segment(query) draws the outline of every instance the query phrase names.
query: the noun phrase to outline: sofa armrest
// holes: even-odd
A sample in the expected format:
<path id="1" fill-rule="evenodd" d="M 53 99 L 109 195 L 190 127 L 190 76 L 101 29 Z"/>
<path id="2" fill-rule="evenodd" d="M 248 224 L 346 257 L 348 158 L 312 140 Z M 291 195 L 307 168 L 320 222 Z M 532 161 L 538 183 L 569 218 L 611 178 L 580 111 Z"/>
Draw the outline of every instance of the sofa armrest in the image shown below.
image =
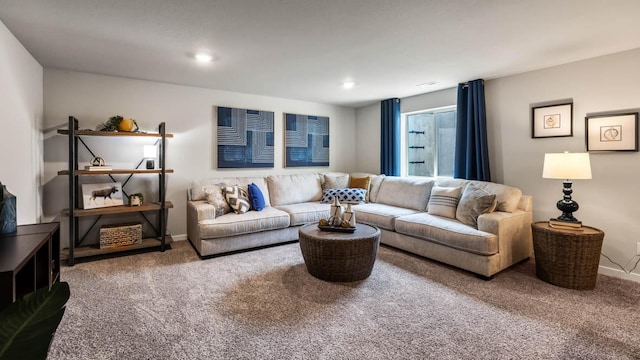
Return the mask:
<path id="1" fill-rule="evenodd" d="M 533 216 L 532 212 L 520 210 L 516 210 L 512 213 L 502 212 L 494 212 L 478 216 L 478 229 L 487 232 L 497 235 L 498 239 L 498 248 L 503 268 L 532 256 L 533 250 L 531 224 L 533 220 Z"/>
<path id="2" fill-rule="evenodd" d="M 187 234 L 190 239 L 194 241 L 199 240 L 199 222 L 205 220 L 211 220 L 215 219 L 215 207 L 207 202 L 199 200 L 201 201 L 187 201 Z"/>

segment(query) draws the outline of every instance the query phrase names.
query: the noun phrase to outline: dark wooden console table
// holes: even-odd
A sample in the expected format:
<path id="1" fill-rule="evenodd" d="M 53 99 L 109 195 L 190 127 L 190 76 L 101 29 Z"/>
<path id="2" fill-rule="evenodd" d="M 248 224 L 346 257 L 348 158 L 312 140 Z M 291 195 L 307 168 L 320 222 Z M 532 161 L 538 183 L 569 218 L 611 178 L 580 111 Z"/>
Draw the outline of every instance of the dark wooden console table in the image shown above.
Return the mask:
<path id="1" fill-rule="evenodd" d="M 23 296 L 38 289 L 46 286 L 50 288 L 54 283 L 60 281 L 60 236 L 59 223 L 48 223 L 18 226 L 16 233 L 0 234 L 0 309 L 4 308 Z"/>

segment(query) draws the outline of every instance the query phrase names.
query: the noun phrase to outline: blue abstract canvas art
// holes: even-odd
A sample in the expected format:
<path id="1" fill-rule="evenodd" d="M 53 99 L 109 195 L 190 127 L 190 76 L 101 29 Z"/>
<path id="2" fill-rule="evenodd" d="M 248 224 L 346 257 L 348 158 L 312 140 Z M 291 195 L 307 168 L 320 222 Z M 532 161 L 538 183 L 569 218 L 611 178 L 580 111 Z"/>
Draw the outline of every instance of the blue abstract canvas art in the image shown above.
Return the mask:
<path id="1" fill-rule="evenodd" d="M 289 114 L 285 115 L 285 149 L 286 153 L 285 162 L 285 167 L 329 166 L 329 117 Z"/>
<path id="2" fill-rule="evenodd" d="M 274 113 L 267 111 L 240 109 L 224 107 L 217 107 L 217 137 L 218 159 L 218 168 L 274 168 Z"/>

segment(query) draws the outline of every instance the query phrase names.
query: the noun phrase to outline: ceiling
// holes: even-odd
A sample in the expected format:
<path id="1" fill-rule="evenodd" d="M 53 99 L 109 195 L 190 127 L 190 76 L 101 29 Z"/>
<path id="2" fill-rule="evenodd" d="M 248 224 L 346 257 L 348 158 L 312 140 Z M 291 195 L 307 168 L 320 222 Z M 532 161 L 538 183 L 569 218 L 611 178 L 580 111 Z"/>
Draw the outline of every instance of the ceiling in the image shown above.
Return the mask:
<path id="1" fill-rule="evenodd" d="M 43 67 L 63 69 L 277 97 L 356 107 L 392 97 L 404 97 L 452 87 L 461 82 L 479 78 L 490 79 L 640 47 L 640 28 L 637 17 L 640 12 L 640 0 L 271 0 L 0 0 L 0 19 Z M 196 51 L 210 52 L 215 60 L 207 65 L 192 60 Z M 344 90 L 341 83 L 348 80 L 356 82 L 352 89 Z M 429 82 L 438 83 L 425 87 L 416 86 Z"/>

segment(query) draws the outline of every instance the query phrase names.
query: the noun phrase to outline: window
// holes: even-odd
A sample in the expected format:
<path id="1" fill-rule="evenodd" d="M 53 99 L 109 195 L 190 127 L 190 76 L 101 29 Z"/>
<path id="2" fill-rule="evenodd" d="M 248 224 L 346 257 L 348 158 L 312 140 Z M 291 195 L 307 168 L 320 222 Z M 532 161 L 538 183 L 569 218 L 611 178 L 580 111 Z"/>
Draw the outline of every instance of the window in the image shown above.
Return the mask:
<path id="1" fill-rule="evenodd" d="M 405 149 L 402 173 L 408 175 L 435 177 L 453 177 L 456 131 L 456 106 L 447 107 L 402 114 L 402 120 L 404 138 L 403 145 Z"/>

